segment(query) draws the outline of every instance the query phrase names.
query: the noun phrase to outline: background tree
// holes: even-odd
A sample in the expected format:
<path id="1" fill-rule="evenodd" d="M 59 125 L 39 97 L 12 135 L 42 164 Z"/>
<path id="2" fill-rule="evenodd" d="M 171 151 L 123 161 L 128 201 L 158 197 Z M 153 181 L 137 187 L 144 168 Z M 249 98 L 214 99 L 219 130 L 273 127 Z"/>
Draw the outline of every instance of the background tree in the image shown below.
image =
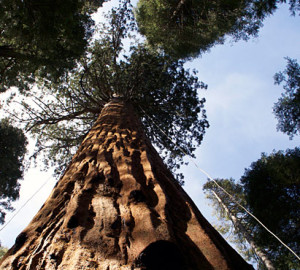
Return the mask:
<path id="1" fill-rule="evenodd" d="M 241 179 L 249 209 L 259 219 L 273 232 L 298 254 L 300 253 L 300 232 L 299 228 L 300 216 L 300 211 L 299 207 L 300 201 L 300 148 L 289 149 L 284 152 L 282 151 L 275 152 L 269 155 L 263 154 L 259 160 L 251 164 L 250 168 L 246 170 L 244 175 Z M 299 262 L 291 253 L 266 231 L 261 227 L 257 227 L 254 231 L 254 237 L 258 245 L 268 249 L 268 251 L 274 259 L 274 263 L 277 268 L 282 269 L 288 268 L 291 269 L 297 268 Z"/>
<path id="2" fill-rule="evenodd" d="M 27 140 L 21 129 L 13 127 L 9 123 L 7 119 L 2 119 L 0 122 L 0 224 L 4 224 L 5 214 L 5 210 L 12 210 L 11 202 L 19 198 L 19 193 L 20 185 L 18 181 L 23 177 L 24 167 L 23 161 L 26 150 Z"/>
<path id="3" fill-rule="evenodd" d="M 258 269 L 275 269 L 266 251 L 257 246 L 252 235 L 253 227 L 249 226 L 247 214 L 234 202 L 239 202 L 242 206 L 247 207 L 247 203 L 245 199 L 245 195 L 243 192 L 243 187 L 232 179 L 216 179 L 216 182 L 234 197 L 235 201 L 233 200 L 220 188 L 212 181 L 207 182 L 203 187 L 208 199 L 212 202 L 215 209 L 215 213 L 221 222 L 220 225 L 216 225 L 217 230 L 222 233 L 225 237 L 231 241 L 246 260 L 257 263 Z"/>
<path id="4" fill-rule="evenodd" d="M 273 111 L 278 121 L 277 129 L 285 133 L 290 136 L 291 139 L 295 135 L 300 134 L 300 66 L 295 59 L 286 58 L 287 60 L 287 65 L 286 69 L 282 72 L 276 73 L 274 77 L 275 81 L 275 84 L 280 84 L 283 82 L 286 84 L 282 87 L 285 91 L 274 106 Z"/>
<path id="5" fill-rule="evenodd" d="M 251 164 L 250 168 L 246 170 L 241 179 L 241 183 L 237 184 L 232 180 L 219 180 L 218 182 L 244 206 L 260 220 L 285 243 L 299 255 L 299 239 L 300 235 L 299 226 L 299 197 L 300 173 L 299 169 L 300 161 L 300 148 L 291 149 L 275 152 L 268 156 L 263 153 L 261 158 L 257 161 Z M 212 183 L 210 182 L 203 187 L 207 190 L 211 189 L 215 191 L 222 200 L 231 213 L 235 215 L 251 235 L 256 246 L 267 253 L 276 269 L 297 269 L 299 262 L 293 255 L 262 227 L 253 219 L 240 209 L 235 204 L 231 199 Z M 235 239 L 241 244 L 246 237 L 238 231 Z M 222 224 L 222 228 L 225 232 L 230 229 Z M 216 201 L 210 194 L 209 198 Z M 224 214 L 221 214 L 221 219 L 224 219 Z M 220 210 L 218 203 L 218 209 Z"/>
<path id="6" fill-rule="evenodd" d="M 145 35 L 150 45 L 162 48 L 168 53 L 180 58 L 191 57 L 195 57 L 204 52 L 216 44 L 223 43 L 227 35 L 236 40 L 242 39 L 247 40 L 252 36 L 256 36 L 264 18 L 272 14 L 277 8 L 280 3 L 285 3 L 285 0 L 273 0 L 269 1 L 259 0 L 238 0 L 232 1 L 228 0 L 214 1 L 202 1 L 180 0 L 175 1 L 165 0 L 154 1 L 140 0 L 136 11 L 136 16 L 141 34 Z M 300 10 L 299 0 L 289 0 L 291 14 L 293 15 Z"/>
<path id="7" fill-rule="evenodd" d="M 50 163 L 58 165 L 58 172 L 69 162 L 77 147 L 91 127 L 105 104 L 115 95 L 125 98 L 133 103 L 141 119 L 147 134 L 152 141 L 163 153 L 170 168 L 178 168 L 183 161 L 183 154 L 179 146 L 192 156 L 196 146 L 200 144 L 208 124 L 204 108 L 205 99 L 198 99 L 197 90 L 207 87 L 195 77 L 196 71 L 190 72 L 183 67 L 184 62 L 180 60 L 175 60 L 168 56 L 158 52 L 150 51 L 141 44 L 134 40 L 135 44 L 126 52 L 122 42 L 134 27 L 134 19 L 125 2 L 118 10 L 113 9 L 109 17 L 109 25 L 100 27 L 99 39 L 93 43 L 89 49 L 87 56 L 78 63 L 78 68 L 71 74 L 66 75 L 63 81 L 57 84 L 51 82 L 43 81 L 38 91 L 33 91 L 27 95 L 36 105 L 26 103 L 25 99 L 21 103 L 26 114 L 19 116 L 15 114 L 16 118 L 20 119 L 27 124 L 26 128 L 32 132 L 37 138 L 36 154 L 44 151 L 46 165 Z M 171 137 L 176 144 L 171 143 L 167 136 Z M 166 135 L 162 135 L 160 128 L 164 131 Z"/>
<path id="8" fill-rule="evenodd" d="M 93 21 L 90 15 L 105 1 L 101 0 L 97 1 L 93 0 L 85 1 L 79 0 L 55 1 L 23 0 L 25 1 L 9 0 L 1 0 L 0 17 L 0 93 L 12 86 L 17 86 L 21 90 L 33 82 L 36 75 L 49 78 L 56 80 L 67 69 L 74 67 L 75 59 L 80 57 L 84 53 L 87 43 L 93 31 Z"/>

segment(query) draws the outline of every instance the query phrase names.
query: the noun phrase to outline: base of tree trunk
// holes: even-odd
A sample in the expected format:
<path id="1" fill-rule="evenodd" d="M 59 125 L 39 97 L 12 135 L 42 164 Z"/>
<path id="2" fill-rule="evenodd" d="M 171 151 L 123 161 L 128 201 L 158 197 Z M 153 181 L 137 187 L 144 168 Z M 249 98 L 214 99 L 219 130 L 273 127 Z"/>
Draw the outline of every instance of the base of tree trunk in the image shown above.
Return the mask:
<path id="1" fill-rule="evenodd" d="M 63 176 L 56 185 L 48 199 L 28 226 L 17 238 L 15 243 L 1 262 L 0 269 L 45 269 L 74 270 L 78 269 L 123 270 L 151 269 L 160 270 L 231 269 L 254 269 L 243 260 L 212 227 L 201 214 L 191 199 L 176 182 L 149 141 L 145 136 L 142 125 L 137 117 L 131 104 L 116 98 L 105 106 L 94 126 L 82 143 Z"/>

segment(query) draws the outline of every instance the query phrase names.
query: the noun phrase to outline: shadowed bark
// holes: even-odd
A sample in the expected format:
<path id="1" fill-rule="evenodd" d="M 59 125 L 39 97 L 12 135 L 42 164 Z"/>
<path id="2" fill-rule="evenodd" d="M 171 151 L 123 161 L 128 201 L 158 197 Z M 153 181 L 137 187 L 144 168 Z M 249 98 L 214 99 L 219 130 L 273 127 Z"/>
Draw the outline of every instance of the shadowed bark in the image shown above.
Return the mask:
<path id="1" fill-rule="evenodd" d="M 130 103 L 115 98 L 105 106 L 95 124 L 82 143 L 62 177 L 53 190 L 50 196 L 31 222 L 18 237 L 15 244 L 2 261 L 0 269 L 48 269 L 69 270 L 84 269 L 114 270 L 155 269 L 185 269 L 189 270 L 202 269 L 252 269 L 226 242 L 205 219 L 182 188 L 178 185 L 143 132 L 143 128 Z"/>

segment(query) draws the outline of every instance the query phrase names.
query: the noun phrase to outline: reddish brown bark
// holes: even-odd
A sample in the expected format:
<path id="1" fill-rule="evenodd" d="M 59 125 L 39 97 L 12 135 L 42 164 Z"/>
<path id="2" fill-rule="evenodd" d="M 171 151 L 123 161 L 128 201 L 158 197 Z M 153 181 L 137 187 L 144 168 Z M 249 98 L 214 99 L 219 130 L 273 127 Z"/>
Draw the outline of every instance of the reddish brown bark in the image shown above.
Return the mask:
<path id="1" fill-rule="evenodd" d="M 115 99 L 105 106 L 94 126 L 84 140 L 65 173 L 59 181 L 48 199 L 29 225 L 18 237 L 15 244 L 2 261 L 0 269 L 57 269 L 61 270 L 92 269 L 106 270 L 121 269 L 189 270 L 202 269 L 252 269 L 224 240 L 203 217 L 192 201 L 179 185 L 175 183 L 172 175 L 166 168 L 161 159 L 144 134 L 141 123 L 135 115 L 131 104 Z"/>

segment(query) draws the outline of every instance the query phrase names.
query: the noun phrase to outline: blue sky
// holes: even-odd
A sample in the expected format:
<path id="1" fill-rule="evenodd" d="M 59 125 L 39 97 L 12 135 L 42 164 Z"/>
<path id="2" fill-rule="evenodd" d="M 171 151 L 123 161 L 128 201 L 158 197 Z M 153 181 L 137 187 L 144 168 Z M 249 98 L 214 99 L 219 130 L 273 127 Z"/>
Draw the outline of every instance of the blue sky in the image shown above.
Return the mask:
<path id="1" fill-rule="evenodd" d="M 215 178 L 225 178 L 232 177 L 237 180 L 243 175 L 245 169 L 253 162 L 260 158 L 261 152 L 271 153 L 273 149 L 282 150 L 299 146 L 299 136 L 290 141 L 288 136 L 276 130 L 277 121 L 272 112 L 273 105 L 278 99 L 282 92 L 282 86 L 274 85 L 273 75 L 277 72 L 285 69 L 286 63 L 284 57 L 288 56 L 292 58 L 300 59 L 300 30 L 300 17 L 291 17 L 286 6 L 282 6 L 276 13 L 265 21 L 258 38 L 249 41 L 217 46 L 208 53 L 188 64 L 192 68 L 199 70 L 198 77 L 208 84 L 208 90 L 203 93 L 207 101 L 206 106 L 210 126 L 202 144 L 197 151 L 197 164 Z M 201 192 L 201 186 L 206 179 L 191 164 L 183 170 L 186 176 L 186 189 L 197 203 L 197 194 Z M 200 210 L 206 212 L 201 206 L 198 202 Z M 190 184 L 188 178 L 192 179 Z"/>
<path id="2" fill-rule="evenodd" d="M 299 146 L 300 140 L 299 136 L 290 141 L 288 136 L 276 131 L 276 120 L 272 112 L 273 105 L 281 95 L 282 87 L 274 85 L 273 74 L 284 69 L 286 65 L 284 57 L 289 56 L 300 60 L 300 17 L 290 17 L 287 4 L 278 10 L 275 14 L 264 21 L 264 26 L 261 30 L 258 38 L 245 42 L 241 41 L 237 43 L 221 45 L 212 48 L 210 52 L 191 62 L 187 63 L 187 67 L 198 69 L 198 77 L 208 85 L 208 90 L 201 90 L 198 95 L 205 97 L 207 114 L 210 124 L 201 146 L 197 149 L 195 161 L 199 167 L 203 169 L 214 178 L 227 178 L 232 177 L 237 180 L 243 175 L 245 168 L 249 167 L 251 163 L 259 159 L 262 152 L 270 153 L 274 150 L 282 150 Z M 41 189 L 0 233 L 0 240 L 4 246 L 10 247 L 14 242 L 17 235 L 24 229 L 47 198 L 56 182 L 51 176 L 51 172 L 40 172 L 38 168 L 28 170 L 22 183 L 20 199 L 14 205 L 17 211 L 45 181 L 49 180 L 45 186 Z M 212 210 L 205 198 L 202 189 L 207 177 L 196 168 L 191 162 L 190 164 L 181 169 L 185 176 L 185 189 L 198 206 L 200 210 L 209 221 L 215 221 L 211 214 Z M 15 214 L 7 214 L 7 221 Z"/>

